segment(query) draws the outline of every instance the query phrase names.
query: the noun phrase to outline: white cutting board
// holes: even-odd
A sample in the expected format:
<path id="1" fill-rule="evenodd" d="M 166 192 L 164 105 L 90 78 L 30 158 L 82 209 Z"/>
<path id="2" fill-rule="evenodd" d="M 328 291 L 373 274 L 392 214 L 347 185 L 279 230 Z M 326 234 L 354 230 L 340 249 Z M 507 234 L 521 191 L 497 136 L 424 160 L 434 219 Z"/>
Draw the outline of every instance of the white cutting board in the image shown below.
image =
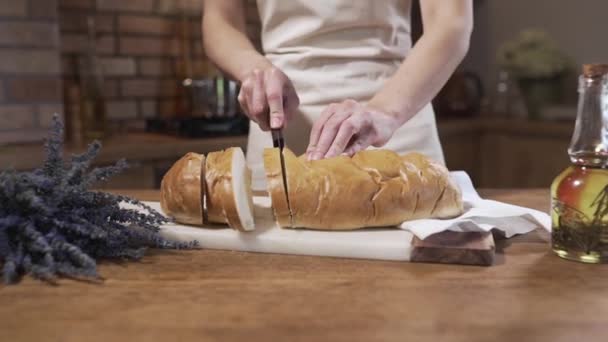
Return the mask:
<path id="1" fill-rule="evenodd" d="M 161 234 L 167 238 L 180 241 L 198 241 L 201 248 L 254 252 L 304 255 L 390 260 L 409 261 L 411 256 L 413 236 L 411 232 L 399 228 L 387 229 L 366 229 L 351 231 L 325 231 L 282 229 L 276 225 L 270 206 L 271 202 L 269 197 L 259 197 L 254 197 L 256 228 L 253 232 L 241 232 L 230 228 L 209 226 L 205 227 L 188 226 L 177 224 L 168 224 L 161 227 Z M 145 202 L 158 211 L 162 213 L 159 202 Z"/>

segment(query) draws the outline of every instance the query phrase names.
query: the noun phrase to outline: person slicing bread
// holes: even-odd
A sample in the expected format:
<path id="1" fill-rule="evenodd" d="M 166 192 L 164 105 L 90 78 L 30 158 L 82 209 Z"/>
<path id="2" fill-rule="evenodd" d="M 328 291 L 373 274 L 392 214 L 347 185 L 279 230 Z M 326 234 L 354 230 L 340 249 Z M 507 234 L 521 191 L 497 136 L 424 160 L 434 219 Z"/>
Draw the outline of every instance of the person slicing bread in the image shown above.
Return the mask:
<path id="1" fill-rule="evenodd" d="M 275 219 L 280 227 L 336 230 L 397 226 L 404 221 L 421 218 L 449 218 L 463 213 L 462 193 L 445 168 L 430 102 L 466 53 L 472 24 L 472 0 L 420 0 L 425 32 L 415 47 L 411 48 L 409 20 L 410 1 L 388 0 L 374 1 L 352 0 L 258 0 L 265 55 L 258 53 L 246 37 L 243 4 L 240 0 L 206 0 L 204 8 L 203 29 L 207 54 L 218 66 L 243 83 L 238 99 L 244 111 L 257 125 L 251 125 L 247 149 L 247 166 L 243 150 L 234 147 L 203 156 L 191 152 L 177 162 L 165 176 L 161 186 L 161 205 L 164 212 L 182 223 L 198 225 L 222 223 L 243 231 L 255 230 L 253 190 L 268 190 Z M 269 129 L 283 128 L 287 145 L 285 149 L 273 148 Z"/>
<path id="2" fill-rule="evenodd" d="M 420 0 L 424 32 L 413 48 L 410 35 L 410 0 L 384 0 L 378 1 L 356 0 L 257 0 L 262 27 L 263 54 L 259 53 L 247 37 L 244 17 L 244 0 L 208 0 L 204 2 L 203 32 L 206 53 L 215 64 L 242 83 L 239 99 L 243 112 L 258 125 L 251 125 L 247 148 L 247 162 L 253 173 L 254 190 L 265 190 L 265 177 L 262 157 L 264 149 L 272 146 L 269 128 L 284 128 L 286 145 L 298 155 L 306 153 L 308 159 L 315 160 L 345 154 L 350 156 L 371 146 L 384 148 L 401 154 L 412 151 L 420 152 L 439 163 L 444 163 L 433 112 L 430 102 L 446 81 L 467 52 L 473 19 L 471 0 Z"/>

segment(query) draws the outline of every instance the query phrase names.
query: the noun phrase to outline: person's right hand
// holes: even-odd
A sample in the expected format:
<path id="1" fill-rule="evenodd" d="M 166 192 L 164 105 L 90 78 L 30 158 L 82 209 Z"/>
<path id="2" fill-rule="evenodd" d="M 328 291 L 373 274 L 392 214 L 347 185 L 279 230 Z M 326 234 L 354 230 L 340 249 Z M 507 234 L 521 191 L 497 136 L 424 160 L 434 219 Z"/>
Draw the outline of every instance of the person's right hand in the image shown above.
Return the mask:
<path id="1" fill-rule="evenodd" d="M 242 82 L 238 100 L 243 110 L 248 117 L 259 125 L 264 132 L 273 129 L 283 128 L 292 117 L 299 105 L 299 99 L 290 80 L 282 71 L 275 67 L 270 67 L 263 69 L 255 69 L 248 74 Z"/>

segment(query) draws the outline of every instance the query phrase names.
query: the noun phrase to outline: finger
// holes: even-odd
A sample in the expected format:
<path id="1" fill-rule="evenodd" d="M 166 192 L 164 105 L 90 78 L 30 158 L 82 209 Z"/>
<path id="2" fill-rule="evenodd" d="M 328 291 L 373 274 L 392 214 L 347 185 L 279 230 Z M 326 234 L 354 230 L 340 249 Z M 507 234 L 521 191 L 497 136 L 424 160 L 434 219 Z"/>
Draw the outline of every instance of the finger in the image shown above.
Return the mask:
<path id="1" fill-rule="evenodd" d="M 254 118 L 256 118 L 255 123 L 256 121 L 262 131 L 270 131 L 270 126 L 269 124 L 267 111 L 265 112 L 263 112 L 262 115 L 259 115 Z"/>
<path id="2" fill-rule="evenodd" d="M 247 102 L 244 90 L 242 88 L 237 98 L 237 99 L 242 110 L 245 115 L 250 118 L 250 114 L 248 110 Z"/>
<path id="3" fill-rule="evenodd" d="M 264 120 L 257 122 L 258 125 L 262 131 L 266 132 L 270 131 L 271 128 L 270 127 L 268 124 L 268 122 Z"/>
<path id="4" fill-rule="evenodd" d="M 252 121 L 256 122 L 262 131 L 269 131 L 270 129 L 269 124 L 267 119 L 268 115 L 265 113 L 263 111 L 261 115 L 253 115 L 251 109 L 254 106 L 253 101 L 253 96 L 251 95 L 246 97 L 247 105 L 249 109 L 250 107 L 250 117 Z"/>
<path id="5" fill-rule="evenodd" d="M 367 148 L 371 145 L 370 142 L 371 141 L 367 138 L 356 138 L 358 139 L 354 139 L 352 143 L 342 152 L 342 155 L 346 155 L 351 157 L 358 152 L 363 150 Z"/>
<path id="6" fill-rule="evenodd" d="M 352 113 L 349 109 L 343 109 L 337 112 L 327 121 L 323 127 L 315 150 L 312 154 L 311 159 L 314 160 L 322 159 L 326 154 L 334 141 L 340 127 L 345 120 L 349 118 Z"/>
<path id="7" fill-rule="evenodd" d="M 274 129 L 282 128 L 284 124 L 284 120 L 283 91 L 283 82 L 281 78 L 277 76 L 278 71 L 276 69 L 272 69 L 266 74 L 265 81 L 266 99 L 270 113 L 270 127 Z"/>
<path id="8" fill-rule="evenodd" d="M 263 85 L 263 77 L 256 77 L 254 72 L 243 84 L 242 90 L 244 102 L 247 109 L 247 114 L 250 119 L 258 124 L 262 131 L 270 131 L 267 112 L 264 107 L 265 105 L 265 101 Z M 260 110 L 260 104 L 255 102 L 255 96 L 261 96 L 262 100 L 262 110 Z M 260 81 L 262 81 L 261 86 Z"/>
<path id="9" fill-rule="evenodd" d="M 309 161 L 312 159 L 312 154 L 316 149 L 321 132 L 324 125 L 335 112 L 338 108 L 338 105 L 332 103 L 325 108 L 318 119 L 315 121 L 311 130 L 309 141 L 309 145 L 306 152 Z"/>
<path id="10" fill-rule="evenodd" d="M 311 131 L 309 142 L 309 146 L 307 149 L 307 155 L 309 161 L 313 159 L 312 156 L 317 147 L 321 133 L 328 120 L 333 116 L 335 112 L 342 110 L 351 110 L 356 107 L 357 102 L 353 100 L 348 99 L 340 103 L 333 103 L 326 107 L 322 113 L 318 120 L 316 120 Z"/>
<path id="11" fill-rule="evenodd" d="M 256 117 L 257 122 L 268 121 L 264 85 L 263 73 L 258 70 L 254 70 L 252 74 L 252 84 L 250 110 L 252 116 Z"/>
<path id="12" fill-rule="evenodd" d="M 242 108 L 245 113 L 250 119 L 255 121 L 255 118 L 251 115 L 251 111 L 249 105 L 249 100 L 248 100 L 251 95 L 252 86 L 252 82 L 250 78 L 248 78 L 242 83 L 241 88 L 238 97 L 239 102 Z"/>
<path id="13" fill-rule="evenodd" d="M 324 158 L 328 158 L 340 155 L 347 147 L 351 141 L 352 138 L 359 132 L 360 126 L 360 121 L 355 116 L 351 116 L 351 117 L 342 122 L 334 140 L 324 157 Z"/>

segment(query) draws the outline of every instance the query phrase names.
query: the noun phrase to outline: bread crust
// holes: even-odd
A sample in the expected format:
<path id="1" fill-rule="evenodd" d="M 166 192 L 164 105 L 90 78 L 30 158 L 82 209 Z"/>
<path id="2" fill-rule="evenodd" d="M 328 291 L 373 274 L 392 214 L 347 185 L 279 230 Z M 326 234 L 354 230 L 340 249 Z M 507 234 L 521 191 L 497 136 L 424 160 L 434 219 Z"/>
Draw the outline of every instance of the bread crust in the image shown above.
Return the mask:
<path id="1" fill-rule="evenodd" d="M 283 227 L 294 227 L 330 230 L 345 230 L 372 227 L 394 226 L 408 220 L 423 218 L 446 218 L 459 215 L 463 210 L 462 197 L 459 187 L 450 179 L 448 170 L 443 166 L 418 153 L 411 153 L 401 156 L 389 150 L 368 150 L 359 152 L 352 157 L 342 156 L 314 161 L 307 161 L 305 156 L 297 157 L 288 149 L 284 149 L 285 162 L 291 208 L 285 208 L 287 204 L 282 200 L 284 191 L 280 179 L 280 165 L 277 166 L 278 149 L 266 149 L 265 154 L 265 165 L 268 183 L 268 191 L 271 196 L 279 224 Z M 292 215 L 292 222 L 286 222 L 285 216 L 290 211 Z"/>
<path id="2" fill-rule="evenodd" d="M 276 220 L 281 227 L 292 227 L 290 211 L 287 202 L 287 198 L 284 190 L 281 172 L 280 155 L 280 151 L 277 147 L 273 149 L 265 149 L 263 154 L 265 172 L 267 183 L 267 191 L 271 198 L 272 206 L 275 217 Z"/>
<path id="3" fill-rule="evenodd" d="M 359 152 L 352 157 L 342 156 L 314 161 L 309 161 L 303 156 L 298 157 L 286 147 L 283 151 L 289 193 L 285 194 L 282 178 L 279 149 L 265 149 L 264 154 L 264 164 L 269 192 L 275 216 L 280 226 L 285 227 L 330 230 L 345 230 L 372 227 L 396 226 L 407 220 L 423 218 L 447 218 L 459 215 L 463 212 L 462 192 L 449 176 L 448 169 L 419 153 L 411 153 L 401 156 L 389 150 L 368 150 Z M 253 229 L 253 197 L 251 191 L 251 171 L 245 166 L 243 151 L 239 148 L 230 148 L 223 151 L 209 153 L 207 157 L 194 153 L 189 153 L 176 162 L 163 178 L 161 185 L 161 208 L 168 215 L 185 224 L 201 225 L 207 222 L 227 224 L 236 229 L 247 231 Z"/>
<path id="4" fill-rule="evenodd" d="M 204 224 L 204 206 L 203 202 L 204 192 L 204 187 L 201 186 L 201 179 L 204 179 L 203 172 L 203 165 L 205 162 L 205 155 L 190 152 L 186 154 L 176 162 L 164 176 L 161 182 L 161 208 L 163 212 L 177 221 L 182 223 L 194 225 L 200 225 Z"/>
<path id="5" fill-rule="evenodd" d="M 216 223 L 228 223 L 227 220 L 226 214 L 223 209 L 222 198 L 224 191 L 225 183 L 224 174 L 230 170 L 230 163 L 225 162 L 231 160 L 226 158 L 226 151 L 217 151 L 207 154 L 205 166 L 206 199 L 205 200 L 207 215 L 209 222 Z"/>

